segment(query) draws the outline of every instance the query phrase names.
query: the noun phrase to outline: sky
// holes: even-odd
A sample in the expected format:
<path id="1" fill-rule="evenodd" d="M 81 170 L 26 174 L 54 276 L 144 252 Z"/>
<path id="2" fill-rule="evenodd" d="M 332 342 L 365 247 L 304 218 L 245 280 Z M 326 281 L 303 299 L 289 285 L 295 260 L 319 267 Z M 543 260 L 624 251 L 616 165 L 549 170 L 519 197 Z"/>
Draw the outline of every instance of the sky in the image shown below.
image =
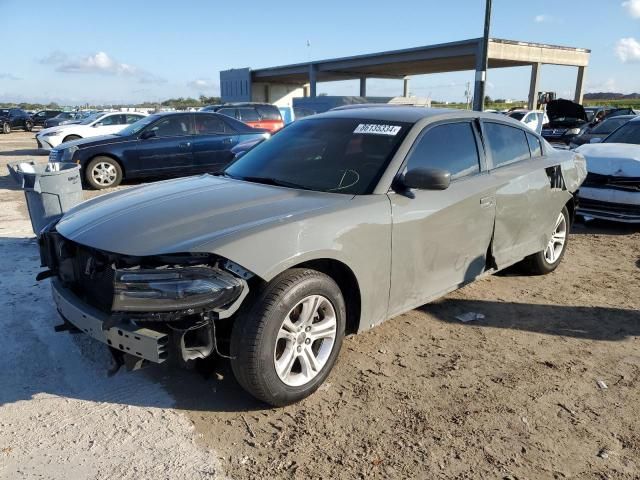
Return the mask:
<path id="1" fill-rule="evenodd" d="M 395 2 L 372 0 L 294 2 L 290 0 L 229 2 L 211 0 L 153 1 L 111 0 L 107 3 L 82 0 L 40 1 L 0 0 L 0 24 L 5 42 L 0 57 L 0 102 L 57 102 L 61 104 L 139 103 L 183 96 L 219 95 L 219 71 L 230 68 L 256 68 L 411 47 L 481 37 L 483 29 L 485 0 L 407 0 Z M 504 0 L 493 0 L 491 37 L 587 48 L 592 51 L 587 77 L 587 91 L 611 91 L 629 93 L 640 90 L 640 0 L 584 0 L 580 2 Z M 473 80 L 474 72 L 412 76 L 410 94 L 445 101 L 464 101 L 465 83 Z M 494 98 L 525 99 L 529 88 L 530 67 L 488 70 L 487 94 Z M 572 97 L 575 87 L 576 69 L 570 67 L 542 66 L 540 90 L 555 91 L 562 97 Z M 372 96 L 392 96 L 402 94 L 402 80 L 368 80 L 367 93 Z M 358 95 L 358 81 L 319 83 L 317 92 L 333 95 Z"/>

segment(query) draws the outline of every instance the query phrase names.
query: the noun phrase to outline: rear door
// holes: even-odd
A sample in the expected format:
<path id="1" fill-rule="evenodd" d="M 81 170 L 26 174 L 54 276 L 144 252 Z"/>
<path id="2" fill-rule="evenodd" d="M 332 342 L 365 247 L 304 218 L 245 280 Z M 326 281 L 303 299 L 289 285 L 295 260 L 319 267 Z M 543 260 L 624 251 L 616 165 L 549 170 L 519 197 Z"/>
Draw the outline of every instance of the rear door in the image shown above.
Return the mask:
<path id="1" fill-rule="evenodd" d="M 392 251 L 392 275 L 390 301 L 390 316 L 422 304 L 451 290 L 459 285 L 474 279 L 485 270 L 486 258 L 493 229 L 495 210 L 495 198 L 491 179 L 484 169 L 484 157 L 476 122 L 466 119 L 428 126 L 417 139 L 407 157 L 405 170 L 421 167 L 446 169 L 451 173 L 451 185 L 445 190 L 413 190 L 414 199 L 397 193 L 389 193 L 392 209 L 393 226 Z"/>
<path id="2" fill-rule="evenodd" d="M 91 136 L 106 135 L 113 134 L 123 129 L 126 125 L 126 114 L 109 114 L 100 119 L 100 120 L 92 125 L 93 131 Z"/>
<path id="3" fill-rule="evenodd" d="M 542 154 L 542 147 L 537 137 L 521 128 L 497 122 L 483 121 L 482 126 L 487 147 L 491 178 L 496 182 L 496 207 L 494 237 L 492 244 L 492 254 L 498 268 L 503 268 L 543 249 L 550 234 L 555 220 L 562 207 L 563 199 L 566 195 L 559 197 L 552 190 L 552 183 L 555 190 L 561 190 L 561 173 L 558 167 L 550 166 Z"/>
<path id="4" fill-rule="evenodd" d="M 146 131 L 155 136 L 146 139 L 140 138 L 136 147 L 137 155 L 136 170 L 139 174 L 150 175 L 178 175 L 191 173 L 194 163 L 192 145 L 193 139 L 192 114 L 172 114 L 163 117 L 147 127 L 141 133 L 142 137 Z"/>
<path id="5" fill-rule="evenodd" d="M 195 135 L 193 141 L 194 169 L 198 171 L 213 173 L 217 172 L 229 163 L 233 157 L 231 150 L 238 142 L 239 136 L 220 116 L 213 114 L 194 114 Z"/>

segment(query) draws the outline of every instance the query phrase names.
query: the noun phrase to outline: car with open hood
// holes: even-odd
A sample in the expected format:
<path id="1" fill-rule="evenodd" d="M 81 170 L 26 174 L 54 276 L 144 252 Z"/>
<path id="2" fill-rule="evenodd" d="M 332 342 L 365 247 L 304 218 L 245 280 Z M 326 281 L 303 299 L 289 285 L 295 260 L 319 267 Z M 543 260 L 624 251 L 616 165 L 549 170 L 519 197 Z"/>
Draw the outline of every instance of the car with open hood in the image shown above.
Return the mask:
<path id="1" fill-rule="evenodd" d="M 546 107 L 546 111 L 549 121 L 542 127 L 542 135 L 548 142 L 569 145 L 572 139 L 583 131 L 583 129 L 588 127 L 588 118 L 583 106 L 574 102 L 563 99 L 557 99 L 548 103 Z"/>
<path id="2" fill-rule="evenodd" d="M 599 143 L 586 144 L 579 147 L 575 150 L 586 158 L 588 175 L 579 193 L 579 212 L 586 217 L 629 223 L 640 223 L 640 118 L 636 117 L 620 127 Z"/>
<path id="3" fill-rule="evenodd" d="M 531 274 L 548 274 L 558 267 L 565 253 L 575 206 L 575 195 L 586 174 L 584 159 L 578 152 L 557 150 L 521 123 L 500 115 L 457 110 L 381 106 L 329 112 L 298 120 L 241 155 L 219 175 L 203 175 L 135 187 L 97 197 L 79 205 L 39 233 L 42 264 L 49 268 L 37 278 L 52 277 L 53 298 L 64 322 L 59 328 L 83 332 L 108 346 L 117 362 L 132 368 L 172 360 L 182 364 L 217 355 L 227 357 L 240 384 L 255 397 L 273 405 L 286 405 L 312 394 L 327 377 L 337 359 L 345 335 L 365 331 L 390 318 L 424 304 L 481 277 L 518 263 Z"/>

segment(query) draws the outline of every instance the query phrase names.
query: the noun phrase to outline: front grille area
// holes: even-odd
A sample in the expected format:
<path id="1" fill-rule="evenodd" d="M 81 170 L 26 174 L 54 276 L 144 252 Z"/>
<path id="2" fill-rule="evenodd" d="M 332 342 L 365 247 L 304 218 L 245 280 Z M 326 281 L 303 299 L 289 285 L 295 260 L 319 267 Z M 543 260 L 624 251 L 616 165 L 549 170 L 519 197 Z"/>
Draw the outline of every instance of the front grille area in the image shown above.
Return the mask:
<path id="1" fill-rule="evenodd" d="M 620 190 L 636 192 L 640 192 L 640 177 L 620 177 L 598 174 L 589 172 L 583 184 L 584 187 L 599 188 L 610 188 Z"/>
<path id="2" fill-rule="evenodd" d="M 606 202 L 595 200 L 580 198 L 579 206 L 581 210 L 586 210 L 603 211 L 618 214 L 629 216 L 640 216 L 640 204 L 636 205 L 616 203 Z"/>
<path id="3" fill-rule="evenodd" d="M 93 251 L 77 246 L 77 255 L 73 258 L 74 268 L 77 272 L 76 279 L 70 287 L 75 293 L 87 303 L 105 312 L 110 313 L 113 299 L 114 282 L 114 271 L 106 257 L 101 258 L 100 252 Z"/>

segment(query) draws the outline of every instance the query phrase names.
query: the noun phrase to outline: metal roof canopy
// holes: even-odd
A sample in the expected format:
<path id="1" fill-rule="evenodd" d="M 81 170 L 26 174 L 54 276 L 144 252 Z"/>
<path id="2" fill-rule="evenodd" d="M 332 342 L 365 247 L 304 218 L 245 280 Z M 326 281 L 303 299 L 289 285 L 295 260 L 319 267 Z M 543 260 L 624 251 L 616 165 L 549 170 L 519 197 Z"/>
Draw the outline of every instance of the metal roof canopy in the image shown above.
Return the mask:
<path id="1" fill-rule="evenodd" d="M 399 79 L 412 75 L 472 70 L 476 70 L 482 39 L 478 38 L 455 42 L 339 58 L 257 69 L 251 71 L 253 81 L 301 84 L 309 82 L 310 69 L 315 70 L 316 81 L 332 81 L 365 78 L 392 78 Z M 500 39 L 490 39 L 488 56 L 489 68 L 499 68 L 548 64 L 582 67 L 587 67 L 591 50 L 585 49 Z"/>

